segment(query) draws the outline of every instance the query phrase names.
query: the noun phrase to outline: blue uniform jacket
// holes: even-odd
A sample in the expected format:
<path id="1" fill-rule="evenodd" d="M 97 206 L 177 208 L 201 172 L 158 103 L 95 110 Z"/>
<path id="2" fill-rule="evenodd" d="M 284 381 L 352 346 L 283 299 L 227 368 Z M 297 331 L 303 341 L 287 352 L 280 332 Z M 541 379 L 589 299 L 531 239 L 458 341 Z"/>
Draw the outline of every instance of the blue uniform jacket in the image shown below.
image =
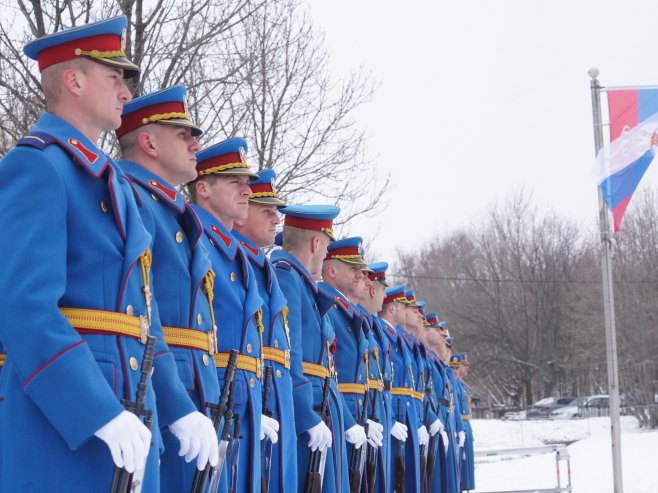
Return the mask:
<path id="1" fill-rule="evenodd" d="M 462 418 L 464 425 L 464 429 L 466 433 L 466 437 L 462 453 L 461 462 L 461 487 L 468 490 L 475 489 L 474 478 L 474 461 L 473 434 L 470 422 L 471 416 L 471 409 L 470 398 L 468 394 L 468 389 L 461 379 L 457 379 L 457 387 L 459 390 L 459 395 L 462 412 Z"/>
<path id="2" fill-rule="evenodd" d="M 392 410 L 396 420 L 408 426 L 408 437 L 405 443 L 405 484 L 408 491 L 420 491 L 419 461 L 418 429 L 420 425 L 418 412 L 416 406 L 416 399 L 407 395 L 393 395 L 392 396 Z M 392 387 L 400 389 L 413 389 L 416 381 L 412 379 L 412 359 L 410 351 L 406 343 L 403 339 L 401 327 L 394 327 L 384 320 L 384 333 L 391 343 L 391 355 L 393 370 Z M 391 469 L 394 468 L 395 453 L 391 453 Z M 396 449 L 393 443 L 391 448 Z"/>
<path id="3" fill-rule="evenodd" d="M 295 417 L 298 436 L 298 491 L 303 491 L 310 455 L 307 430 L 321 422 L 318 413 L 322 399 L 322 391 L 325 379 L 318 376 L 303 374 L 302 362 L 333 367 L 336 348 L 336 338 L 333 327 L 326 314 L 335 301 L 318 289 L 317 284 L 308 271 L 295 257 L 286 251 L 276 250 L 270 256 L 276 271 L 281 288 L 288 303 L 288 319 L 291 341 L 291 356 Z M 330 427 L 333 438 L 333 447 L 328 451 L 323 484 L 323 492 L 349 492 L 347 457 L 344 436 L 345 425 L 343 416 L 344 402 L 335 381 L 332 377 L 329 402 Z M 327 344 L 331 350 L 327 355 Z"/>
<path id="4" fill-rule="evenodd" d="M 371 411 L 373 405 L 377 406 L 377 419 L 383 426 L 383 445 L 378 449 L 375 491 L 385 493 L 390 490 L 389 457 L 391 438 L 390 432 L 391 424 L 390 391 L 390 344 L 380 331 L 382 327 L 378 327 L 378 319 L 370 314 L 359 304 L 357 307 L 363 316 L 368 335 L 370 355 L 369 378 L 381 383 L 381 389 L 376 392 L 376 401 L 372 401 L 376 391 L 371 389 Z M 388 383 L 388 390 L 386 390 L 384 381 Z M 377 353 L 378 362 L 375 358 L 375 349 Z"/>
<path id="5" fill-rule="evenodd" d="M 123 160 L 118 163 L 134 184 L 140 199 L 140 212 L 145 226 L 153 238 L 153 290 L 158 302 L 160 320 L 163 326 L 192 329 L 207 333 L 206 340 L 212 336 L 212 323 L 207 293 L 204 284 L 211 266 L 207 252 L 200 242 L 202 227 L 194 211 L 186 204 L 182 194 L 151 172 L 136 163 Z M 208 350 L 192 349 L 169 343 L 169 347 L 176 361 L 179 376 L 189 395 L 199 411 L 208 415 L 205 402 L 217 403 L 219 399 L 219 388 L 214 361 Z M 167 423 L 160 422 L 165 451 L 161 459 L 161 492 L 177 492 L 186 490 L 191 486 L 196 466 L 194 461 L 187 463 L 177 454 L 180 447 L 178 439 L 168 430 Z M 158 401 L 159 407 L 165 404 Z"/>
<path id="6" fill-rule="evenodd" d="M 218 328 L 218 352 L 229 353 L 231 349 L 238 349 L 242 355 L 260 360 L 261 352 L 261 336 L 257 322 L 257 314 L 262 303 L 258 290 L 254 273 L 246 255 L 233 235 L 213 216 L 207 211 L 197 206 L 192 206 L 202 223 L 204 230 L 202 241 L 210 256 L 215 276 L 213 307 Z M 236 492 L 260 492 L 260 433 L 262 405 L 262 392 L 261 381 L 256 373 L 246 370 L 238 369 L 236 373 L 235 400 L 235 412 L 241 414 L 241 433 L 243 437 L 241 441 L 239 463 L 239 476 Z M 225 368 L 216 368 L 220 389 L 224 383 Z"/>
<path id="7" fill-rule="evenodd" d="M 269 491 L 285 493 L 297 491 L 297 441 L 294 410 L 290 405 L 293 400 L 293 386 L 290 370 L 278 361 L 266 360 L 264 365 L 272 367 L 272 383 L 270 392 L 268 409 L 273 412 L 273 418 L 279 422 L 279 442 L 272 447 L 271 465 L 269 483 Z M 264 328 L 263 337 L 263 346 L 290 353 L 290 339 L 287 322 L 287 302 L 281 290 L 273 266 L 262 250 L 237 231 L 232 232 L 249 259 L 254 272 L 259 294 L 263 301 L 262 310 L 262 319 Z"/>
<path id="8" fill-rule="evenodd" d="M 8 354 L 0 382 L 0 404 L 2 475 L 1 491 L 41 491 L 56 478 L 58 489 L 74 492 L 102 491 L 109 488 L 114 465 L 108 447 L 92 434 L 124 410 L 120 399 L 135 399 L 144 345 L 135 337 L 100 334 L 78 334 L 59 308 L 93 309 L 147 316 L 139 258 L 151 244 L 151 237 L 142 224 L 132 188 L 121 169 L 74 127 L 53 114 L 44 113 L 29 136 L 0 162 L 0 226 L 3 233 L 0 240 L 0 255 L 5 261 L 0 283 L 0 337 Z M 159 491 L 158 448 L 161 442 L 157 423 L 170 423 L 195 409 L 177 375 L 174 359 L 163 340 L 155 299 L 150 333 L 158 337 L 153 377 L 149 381 L 146 406 L 155 411 L 155 393 L 162 404 L 154 415 L 152 431 L 154 443 L 147 464 L 143 492 Z"/>

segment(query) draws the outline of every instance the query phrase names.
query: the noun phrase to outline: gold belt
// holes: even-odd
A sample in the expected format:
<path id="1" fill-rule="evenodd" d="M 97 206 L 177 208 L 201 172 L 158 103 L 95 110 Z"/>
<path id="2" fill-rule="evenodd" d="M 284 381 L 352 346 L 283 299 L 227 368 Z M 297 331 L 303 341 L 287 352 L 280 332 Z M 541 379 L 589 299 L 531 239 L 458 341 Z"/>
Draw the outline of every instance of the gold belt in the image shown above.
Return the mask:
<path id="1" fill-rule="evenodd" d="M 469 420 L 471 419 L 471 415 L 462 415 L 462 420 Z"/>
<path id="2" fill-rule="evenodd" d="M 410 388 L 404 387 L 392 387 L 391 391 L 392 395 L 400 395 L 412 397 L 417 400 L 421 402 L 423 401 L 424 395 L 422 392 L 418 392 L 414 391 Z"/>
<path id="3" fill-rule="evenodd" d="M 89 334 L 110 334 L 134 337 L 145 343 L 149 335 L 149 324 L 146 316 L 136 316 L 115 312 L 92 309 L 68 308 L 59 308 L 62 313 L 76 330 L 78 333 Z"/>
<path id="4" fill-rule="evenodd" d="M 239 353 L 237 361 L 237 368 L 249 372 L 255 373 L 258 378 L 261 378 L 262 374 L 262 365 L 260 359 L 245 355 Z M 226 368 L 228 365 L 229 357 L 230 353 L 221 352 L 213 355 L 215 363 L 217 368 Z"/>
<path id="5" fill-rule="evenodd" d="M 368 386 L 370 390 L 377 390 L 381 393 L 384 389 L 384 383 L 380 380 L 373 379 L 369 379 L 368 382 Z"/>
<path id="6" fill-rule="evenodd" d="M 304 375 L 318 376 L 317 377 L 325 378 L 331 374 L 326 367 L 322 365 L 306 362 L 302 362 L 303 370 Z"/>
<path id="7" fill-rule="evenodd" d="M 213 345 L 213 333 L 200 331 L 195 329 L 163 326 L 164 338 L 167 345 L 171 346 L 202 350 L 210 354 L 214 354 Z"/>
<path id="8" fill-rule="evenodd" d="M 3 367 L 5 363 L 6 354 L 2 353 L 4 354 L 0 354 L 0 367 Z"/>
<path id="9" fill-rule="evenodd" d="M 365 388 L 364 384 L 352 383 L 339 383 L 338 386 L 339 391 L 344 394 L 356 394 L 365 395 Z"/>
<path id="10" fill-rule="evenodd" d="M 280 350 L 275 348 L 269 347 L 263 347 L 262 350 L 263 359 L 271 361 L 276 362 L 282 365 L 287 369 L 290 369 L 290 350 Z"/>

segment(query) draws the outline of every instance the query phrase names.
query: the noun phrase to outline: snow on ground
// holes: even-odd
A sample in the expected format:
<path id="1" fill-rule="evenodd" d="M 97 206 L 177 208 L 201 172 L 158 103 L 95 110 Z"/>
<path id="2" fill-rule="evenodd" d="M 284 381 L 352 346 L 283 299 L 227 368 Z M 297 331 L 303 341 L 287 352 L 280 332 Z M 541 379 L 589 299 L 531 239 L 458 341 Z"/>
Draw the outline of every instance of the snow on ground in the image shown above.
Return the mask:
<path id="1" fill-rule="evenodd" d="M 568 443 L 573 493 L 612 493 L 612 461 L 609 417 L 567 420 L 526 420 L 522 421 L 472 420 L 476 451 L 538 446 L 556 443 Z M 550 453 L 526 457 L 506 456 L 476 458 L 476 492 L 497 492 L 528 489 L 548 489 L 557 487 L 555 453 Z M 624 480 L 624 493 L 658 493 L 658 431 L 649 432 L 641 431 L 634 417 L 622 417 L 621 429 L 622 473 Z M 565 460 L 561 464 L 561 486 L 566 487 L 568 475 L 567 464 Z"/>

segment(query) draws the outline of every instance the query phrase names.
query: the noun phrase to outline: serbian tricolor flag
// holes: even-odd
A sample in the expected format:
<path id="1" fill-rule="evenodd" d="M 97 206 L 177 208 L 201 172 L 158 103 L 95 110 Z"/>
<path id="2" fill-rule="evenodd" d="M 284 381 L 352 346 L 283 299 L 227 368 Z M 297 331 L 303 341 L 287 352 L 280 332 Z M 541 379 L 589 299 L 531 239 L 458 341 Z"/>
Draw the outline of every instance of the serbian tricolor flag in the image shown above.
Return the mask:
<path id="1" fill-rule="evenodd" d="M 658 150 L 658 88 L 650 88 L 607 89 L 610 127 L 610 143 L 601 149 L 596 159 L 595 174 L 601 191 L 613 216 L 614 232 L 619 231 L 621 221 L 632 196 L 648 167 L 653 161 Z"/>

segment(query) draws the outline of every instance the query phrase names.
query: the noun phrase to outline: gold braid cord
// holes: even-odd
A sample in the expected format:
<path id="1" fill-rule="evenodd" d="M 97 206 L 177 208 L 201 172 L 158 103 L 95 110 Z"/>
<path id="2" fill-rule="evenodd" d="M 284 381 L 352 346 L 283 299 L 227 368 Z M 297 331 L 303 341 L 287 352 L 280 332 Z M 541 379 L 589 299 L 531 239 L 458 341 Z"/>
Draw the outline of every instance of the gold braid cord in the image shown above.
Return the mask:
<path id="1" fill-rule="evenodd" d="M 108 58 L 124 58 L 127 56 L 123 50 L 105 51 L 95 50 L 87 51 L 77 48 L 74 53 L 78 56 L 86 56 L 97 59 L 102 60 Z"/>
<path id="2" fill-rule="evenodd" d="M 146 305 L 149 327 L 152 321 L 152 310 L 151 306 L 152 294 L 150 288 L 150 268 L 152 261 L 151 252 L 148 247 L 140 257 L 140 262 L 143 284 L 143 291 Z"/>
<path id="3" fill-rule="evenodd" d="M 249 198 L 271 197 L 275 197 L 277 196 L 276 193 L 272 192 L 255 192 L 257 193 L 252 193 Z"/>
<path id="4" fill-rule="evenodd" d="M 165 120 L 176 119 L 181 119 L 190 120 L 189 116 L 185 113 L 179 112 L 171 112 L 169 113 L 159 114 L 155 114 L 148 117 L 142 118 L 142 123 L 145 124 L 152 123 Z"/>
<path id="5" fill-rule="evenodd" d="M 204 283 L 203 288 L 208 301 L 212 327 L 211 332 L 209 335 L 212 354 L 218 352 L 217 341 L 217 328 L 215 318 L 213 305 L 214 293 L 214 284 L 215 274 L 213 269 L 209 269 L 204 278 Z"/>
<path id="6" fill-rule="evenodd" d="M 227 169 L 242 168 L 248 168 L 249 166 L 243 163 L 231 163 L 207 169 L 198 173 L 201 175 L 211 174 L 227 170 Z"/>
<path id="7" fill-rule="evenodd" d="M 287 317 L 289 310 L 287 304 L 282 310 L 282 316 L 283 324 L 288 344 L 288 347 L 291 348 L 291 343 L 289 331 L 288 321 L 288 317 Z"/>
<path id="8" fill-rule="evenodd" d="M 260 350 L 260 358 L 261 368 L 264 368 L 264 361 L 263 338 L 264 326 L 262 318 L 262 308 L 259 308 L 256 313 L 256 322 L 259 334 Z"/>

